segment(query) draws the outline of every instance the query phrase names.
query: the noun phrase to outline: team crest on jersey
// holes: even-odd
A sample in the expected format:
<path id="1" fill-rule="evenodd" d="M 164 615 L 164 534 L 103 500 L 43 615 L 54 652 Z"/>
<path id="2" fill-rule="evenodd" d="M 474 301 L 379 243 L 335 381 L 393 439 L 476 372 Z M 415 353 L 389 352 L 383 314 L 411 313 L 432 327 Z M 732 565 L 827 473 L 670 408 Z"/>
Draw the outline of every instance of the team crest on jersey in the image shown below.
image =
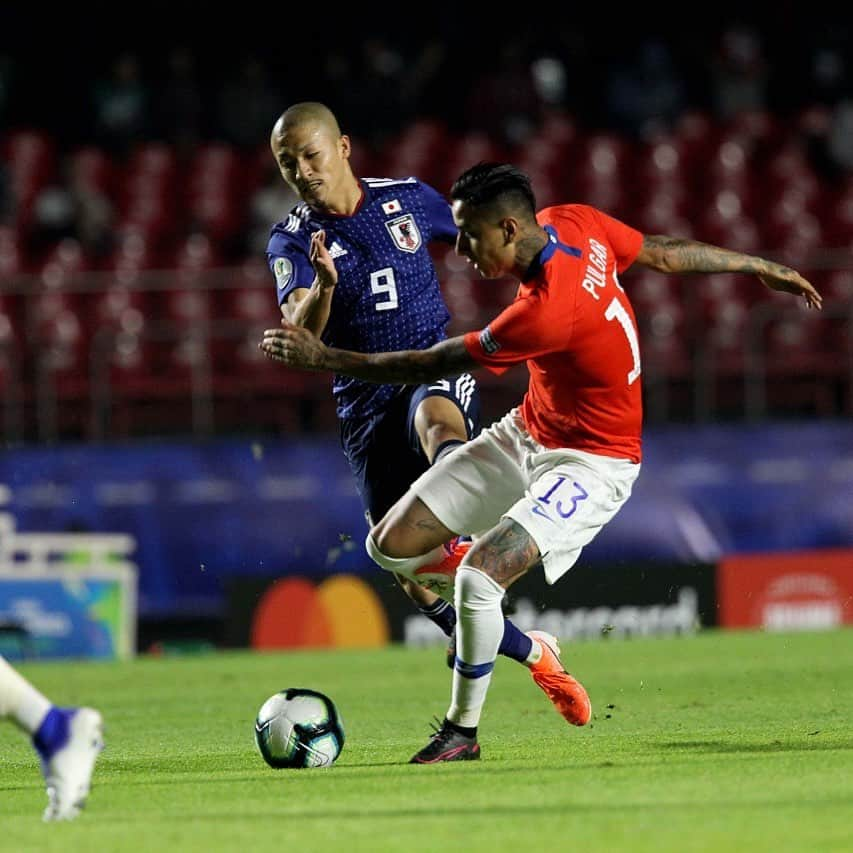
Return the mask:
<path id="1" fill-rule="evenodd" d="M 276 282 L 279 289 L 284 290 L 290 282 L 293 276 L 293 268 L 292 263 L 288 258 L 280 257 L 274 261 L 273 271 Z"/>
<path id="2" fill-rule="evenodd" d="M 400 201 L 397 199 L 393 199 L 386 202 L 382 203 L 382 209 L 385 214 L 389 215 L 400 212 L 402 208 Z"/>
<path id="3" fill-rule="evenodd" d="M 421 245 L 422 241 L 419 230 L 412 214 L 406 214 L 391 220 L 387 221 L 385 225 L 394 242 L 398 248 L 407 253 L 415 253 Z"/>

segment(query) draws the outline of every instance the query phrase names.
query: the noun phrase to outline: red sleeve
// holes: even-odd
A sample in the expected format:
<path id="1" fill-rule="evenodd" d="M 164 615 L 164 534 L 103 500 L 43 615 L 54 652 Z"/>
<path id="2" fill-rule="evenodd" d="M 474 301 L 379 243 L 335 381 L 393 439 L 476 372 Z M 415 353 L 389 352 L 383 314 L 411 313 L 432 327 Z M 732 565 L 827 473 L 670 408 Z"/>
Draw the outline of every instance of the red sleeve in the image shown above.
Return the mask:
<path id="1" fill-rule="evenodd" d="M 644 238 L 641 232 L 606 214 L 597 209 L 599 219 L 608 241 L 613 250 L 617 267 L 617 272 L 621 273 L 632 264 L 641 250 Z"/>
<path id="2" fill-rule="evenodd" d="M 470 355 L 479 363 L 498 375 L 504 373 L 510 366 L 564 347 L 570 334 L 570 329 L 547 321 L 548 301 L 541 299 L 537 293 L 516 300 L 480 331 L 467 332 L 464 336 L 464 344 Z"/>

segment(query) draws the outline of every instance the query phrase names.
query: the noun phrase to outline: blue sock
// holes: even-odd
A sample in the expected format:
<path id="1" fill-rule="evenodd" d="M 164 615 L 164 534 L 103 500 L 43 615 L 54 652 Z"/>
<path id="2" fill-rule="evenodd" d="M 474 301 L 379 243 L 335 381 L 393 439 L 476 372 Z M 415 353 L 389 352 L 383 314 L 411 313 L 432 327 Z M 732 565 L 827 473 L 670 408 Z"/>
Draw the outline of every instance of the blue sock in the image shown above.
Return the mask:
<path id="1" fill-rule="evenodd" d="M 532 649 L 533 641 L 510 621 L 504 617 L 504 633 L 497 653 L 518 661 L 524 663 L 530 654 Z"/>
<path id="2" fill-rule="evenodd" d="M 456 622 L 456 612 L 454 608 L 450 603 L 439 598 L 430 606 L 419 607 L 420 611 L 438 626 L 448 637 L 452 635 Z"/>
<path id="3" fill-rule="evenodd" d="M 524 663 L 530 654 L 533 641 L 510 621 L 504 618 L 504 633 L 498 650 L 499 654 Z M 449 602 L 439 599 L 430 607 L 420 607 L 421 612 L 438 625 L 447 636 L 451 636 L 456 625 L 457 617 L 455 609 Z"/>
<path id="4" fill-rule="evenodd" d="M 52 707 L 31 740 L 43 761 L 49 760 L 54 753 L 68 742 L 70 727 L 70 719 L 74 712 L 73 709 L 64 709 Z"/>

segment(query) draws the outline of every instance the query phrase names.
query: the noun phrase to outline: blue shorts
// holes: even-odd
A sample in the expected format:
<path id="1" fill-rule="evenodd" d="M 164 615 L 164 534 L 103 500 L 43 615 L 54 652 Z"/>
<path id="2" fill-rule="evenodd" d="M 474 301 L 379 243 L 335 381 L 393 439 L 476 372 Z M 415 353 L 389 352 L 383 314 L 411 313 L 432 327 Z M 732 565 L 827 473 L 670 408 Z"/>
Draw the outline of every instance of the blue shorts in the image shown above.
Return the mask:
<path id="1" fill-rule="evenodd" d="M 421 447 L 414 423 L 418 406 L 426 397 L 441 396 L 455 403 L 464 417 L 468 439 L 475 437 L 481 430 L 479 389 L 471 374 L 463 374 L 427 385 L 403 386 L 383 411 L 368 418 L 349 418 L 341 420 L 341 443 L 354 476 L 365 511 L 377 523 L 406 491 L 412 482 L 431 466 Z"/>

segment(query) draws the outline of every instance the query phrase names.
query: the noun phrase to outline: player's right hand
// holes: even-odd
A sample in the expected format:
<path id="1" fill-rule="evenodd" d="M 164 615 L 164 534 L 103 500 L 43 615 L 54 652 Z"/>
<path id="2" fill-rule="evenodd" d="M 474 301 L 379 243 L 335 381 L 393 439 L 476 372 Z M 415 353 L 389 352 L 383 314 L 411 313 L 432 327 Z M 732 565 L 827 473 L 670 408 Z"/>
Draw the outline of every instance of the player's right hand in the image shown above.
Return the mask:
<path id="1" fill-rule="evenodd" d="M 265 330 L 259 348 L 268 357 L 292 367 L 308 370 L 325 370 L 327 347 L 306 328 L 293 325 L 282 318 L 281 328 Z"/>
<path id="2" fill-rule="evenodd" d="M 822 297 L 810 282 L 795 271 L 787 267 L 777 264 L 765 273 L 759 273 L 758 277 L 769 289 L 779 292 L 786 292 L 803 298 L 807 307 L 819 310 L 822 308 Z"/>
<path id="3" fill-rule="evenodd" d="M 319 230 L 312 235 L 309 253 L 309 257 L 314 268 L 319 286 L 324 289 L 334 287 L 338 280 L 338 274 L 333 260 L 325 244 L 325 231 Z"/>

